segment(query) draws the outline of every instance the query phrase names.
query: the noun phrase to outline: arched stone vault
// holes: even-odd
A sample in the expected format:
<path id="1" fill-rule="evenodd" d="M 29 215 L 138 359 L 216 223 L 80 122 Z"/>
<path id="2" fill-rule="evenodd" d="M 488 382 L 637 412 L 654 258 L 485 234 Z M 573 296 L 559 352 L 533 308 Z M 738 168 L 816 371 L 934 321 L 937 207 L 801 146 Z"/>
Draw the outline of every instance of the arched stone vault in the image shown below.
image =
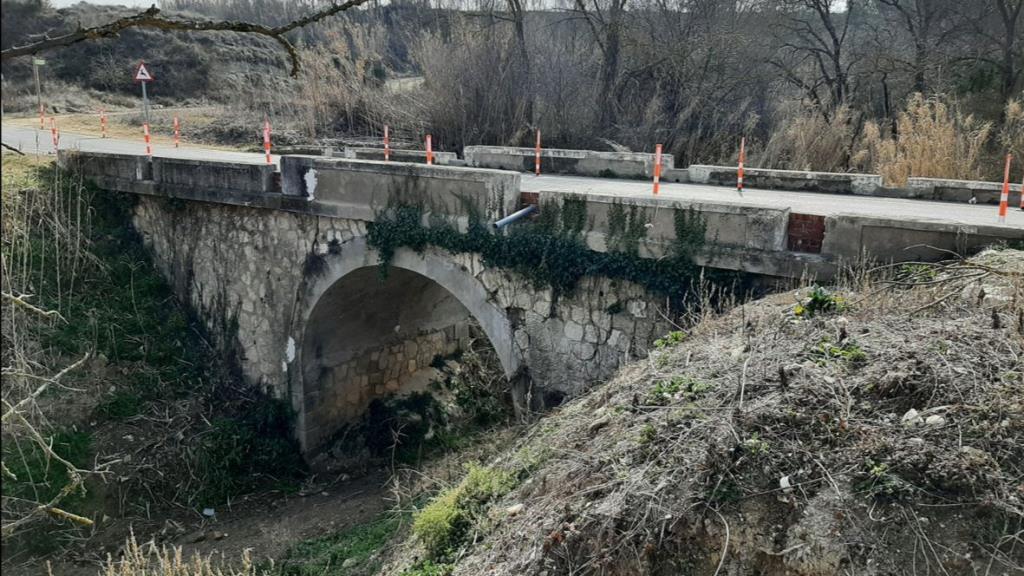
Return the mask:
<path id="1" fill-rule="evenodd" d="M 398 249 L 390 263 L 387 276 L 380 275 L 378 253 L 360 237 L 344 244 L 338 254 L 323 255 L 325 268 L 308 283 L 295 349 L 292 398 L 300 417 L 300 437 L 305 445 L 315 445 L 330 435 L 343 422 L 356 420 L 373 398 L 417 388 L 433 357 L 449 354 L 465 344 L 467 324 L 473 322 L 487 335 L 507 376 L 514 374 L 521 360 L 514 346 L 512 326 L 506 312 L 490 299 L 484 285 L 451 257 L 429 249 L 420 254 L 408 249 Z"/>

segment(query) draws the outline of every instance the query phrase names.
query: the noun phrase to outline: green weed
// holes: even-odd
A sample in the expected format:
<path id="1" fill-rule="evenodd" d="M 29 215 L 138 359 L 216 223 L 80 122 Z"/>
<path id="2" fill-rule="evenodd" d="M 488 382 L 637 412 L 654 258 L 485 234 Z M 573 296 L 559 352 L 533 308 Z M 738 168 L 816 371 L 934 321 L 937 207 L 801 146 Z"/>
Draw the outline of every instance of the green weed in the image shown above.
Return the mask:
<path id="1" fill-rule="evenodd" d="M 686 375 L 679 375 L 667 380 L 658 381 L 647 397 L 647 403 L 653 405 L 666 405 L 676 400 L 694 401 L 701 397 L 708 391 L 713 388 L 712 384 L 698 380 Z"/>
<path id="2" fill-rule="evenodd" d="M 818 286 L 814 286 L 811 291 L 807 300 L 802 303 L 796 305 L 794 309 L 794 315 L 801 317 L 812 317 L 818 314 L 824 313 L 841 312 L 845 310 L 847 306 L 845 299 L 832 293 L 826 289 Z"/>
<path id="3" fill-rule="evenodd" d="M 686 334 L 681 331 L 672 331 L 665 336 L 654 341 L 654 347 L 657 349 L 662 350 L 673 347 L 684 341 Z"/>
<path id="4" fill-rule="evenodd" d="M 378 554 L 395 535 L 403 524 L 409 520 L 410 514 L 386 514 L 368 523 L 355 526 L 333 534 L 301 542 L 291 548 L 273 573 L 282 576 L 352 576 L 376 573 L 382 561 Z"/>
<path id="5" fill-rule="evenodd" d="M 859 345 L 852 341 L 846 341 L 839 345 L 834 344 L 827 338 L 821 341 L 816 347 L 811 350 L 811 354 L 820 358 L 821 363 L 831 359 L 836 359 L 841 360 L 853 366 L 858 366 L 867 362 L 868 356 Z"/>
<path id="6" fill-rule="evenodd" d="M 441 560 L 449 557 L 462 546 L 467 535 L 475 522 L 482 518 L 489 503 L 512 490 L 517 482 L 512 474 L 501 470 L 471 465 L 466 476 L 458 485 L 443 492 L 430 501 L 416 516 L 413 525 L 413 532 L 426 548 L 432 559 Z"/>

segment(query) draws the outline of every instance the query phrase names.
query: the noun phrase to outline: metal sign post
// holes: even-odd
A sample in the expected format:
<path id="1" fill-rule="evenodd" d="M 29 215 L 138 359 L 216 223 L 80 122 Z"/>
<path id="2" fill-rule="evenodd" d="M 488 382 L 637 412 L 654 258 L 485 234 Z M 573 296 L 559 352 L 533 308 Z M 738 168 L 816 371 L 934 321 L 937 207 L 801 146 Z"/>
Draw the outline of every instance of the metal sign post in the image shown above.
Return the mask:
<path id="1" fill-rule="evenodd" d="M 134 75 L 134 81 L 141 84 L 143 104 L 144 114 L 144 123 L 148 125 L 150 122 L 150 117 L 147 90 L 147 83 L 153 80 L 153 77 L 146 67 L 145 63 L 141 61 Z"/>
<path id="2" fill-rule="evenodd" d="M 147 82 L 154 80 L 144 63 L 141 61 L 135 73 L 134 78 L 135 82 L 141 83 L 144 113 L 144 122 L 143 126 L 146 155 L 152 158 L 152 151 L 150 131 L 150 119 L 147 89 Z"/>
<path id="3" fill-rule="evenodd" d="M 35 83 L 37 98 L 37 107 L 39 111 L 40 119 L 40 129 L 44 129 L 44 111 L 41 99 L 41 87 L 39 71 L 39 66 L 42 66 L 46 64 L 46 60 L 43 59 L 33 58 L 32 63 Z"/>
<path id="4" fill-rule="evenodd" d="M 40 130 L 45 129 L 44 116 L 44 110 L 41 98 L 41 87 L 39 71 L 39 66 L 42 66 L 46 64 L 46 60 L 37 58 L 33 58 L 32 62 L 37 98 L 37 106 L 39 114 L 40 124 Z M 36 135 L 36 147 L 37 153 L 39 148 L 39 133 L 37 130 Z"/>

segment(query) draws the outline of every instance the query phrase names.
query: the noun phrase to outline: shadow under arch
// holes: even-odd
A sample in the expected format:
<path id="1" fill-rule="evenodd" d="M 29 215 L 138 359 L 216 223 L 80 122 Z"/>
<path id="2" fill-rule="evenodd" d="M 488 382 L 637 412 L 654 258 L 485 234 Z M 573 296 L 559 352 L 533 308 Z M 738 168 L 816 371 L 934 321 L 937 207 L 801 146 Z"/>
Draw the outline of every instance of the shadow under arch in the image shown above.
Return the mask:
<path id="1" fill-rule="evenodd" d="M 507 378 L 519 368 L 520 359 L 515 352 L 511 323 L 504 310 L 491 301 L 483 284 L 452 257 L 430 248 L 421 253 L 405 248 L 398 249 L 389 263 L 389 274 L 382 279 L 379 272 L 379 254 L 360 237 L 342 245 L 340 254 L 325 255 L 325 267 L 308 285 L 298 331 L 299 339 L 292 371 L 299 385 L 292 388 L 293 404 L 298 414 L 298 435 L 304 451 L 316 447 L 344 423 L 365 410 L 369 398 L 408 389 L 410 379 L 414 388 L 417 374 L 426 368 L 427 358 L 452 351 L 453 338 L 464 338 L 469 321 L 475 324 L 489 338 Z"/>

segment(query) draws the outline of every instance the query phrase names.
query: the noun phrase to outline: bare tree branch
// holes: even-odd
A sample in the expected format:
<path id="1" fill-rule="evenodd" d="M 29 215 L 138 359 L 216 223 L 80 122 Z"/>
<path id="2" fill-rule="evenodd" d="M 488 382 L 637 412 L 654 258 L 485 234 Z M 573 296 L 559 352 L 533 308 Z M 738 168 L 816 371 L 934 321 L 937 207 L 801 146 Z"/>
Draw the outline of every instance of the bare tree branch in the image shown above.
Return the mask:
<path id="1" fill-rule="evenodd" d="M 80 28 L 70 33 L 7 49 L 0 52 L 0 60 L 5 61 L 11 58 L 28 55 L 71 45 L 87 40 L 115 37 L 122 31 L 131 28 L 150 28 L 167 31 L 186 31 L 199 32 L 226 31 L 261 35 L 274 39 L 288 54 L 291 61 L 291 76 L 296 77 L 301 67 L 299 57 L 295 47 L 284 35 L 288 32 L 317 22 L 335 14 L 360 6 L 370 0 L 347 0 L 341 3 L 333 3 L 323 9 L 296 20 L 277 27 L 271 27 L 253 23 L 233 21 L 204 21 L 172 19 L 161 16 L 160 11 L 155 5 L 140 13 L 122 18 L 106 24 L 89 28 Z"/>

